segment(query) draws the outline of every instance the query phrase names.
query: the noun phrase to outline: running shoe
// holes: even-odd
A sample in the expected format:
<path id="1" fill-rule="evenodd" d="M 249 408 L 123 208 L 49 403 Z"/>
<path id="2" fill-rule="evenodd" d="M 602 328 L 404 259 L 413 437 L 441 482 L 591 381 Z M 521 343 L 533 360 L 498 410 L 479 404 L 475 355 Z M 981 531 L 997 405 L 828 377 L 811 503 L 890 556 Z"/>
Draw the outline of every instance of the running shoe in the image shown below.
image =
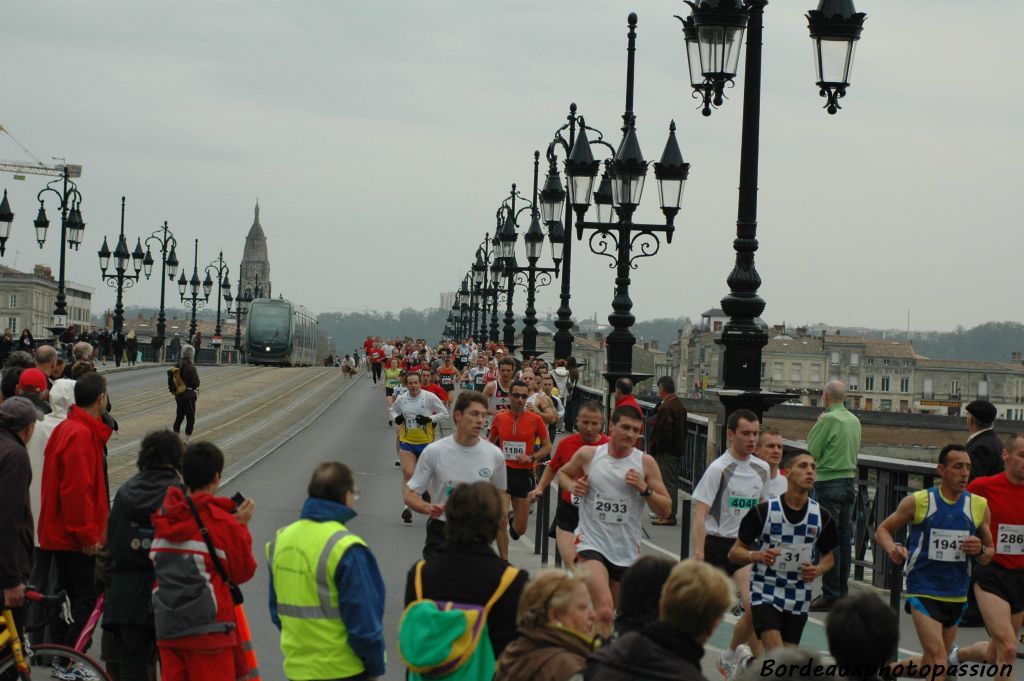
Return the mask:
<path id="1" fill-rule="evenodd" d="M 736 652 L 727 648 L 720 653 L 717 664 L 717 668 L 722 677 L 727 681 L 733 677 L 737 668 L 738 657 Z"/>
<path id="2" fill-rule="evenodd" d="M 732 675 L 728 678 L 734 679 L 739 677 L 750 666 L 754 659 L 751 648 L 746 644 L 738 645 L 734 654 L 736 662 Z"/>
<path id="3" fill-rule="evenodd" d="M 401 515 L 402 520 L 406 524 L 412 524 L 412 512 L 407 506 L 403 511 Z"/>
<path id="4" fill-rule="evenodd" d="M 99 681 L 99 676 L 93 671 L 85 667 L 80 663 L 76 663 L 69 667 L 65 667 L 54 660 L 52 667 L 52 676 L 63 681 Z"/>

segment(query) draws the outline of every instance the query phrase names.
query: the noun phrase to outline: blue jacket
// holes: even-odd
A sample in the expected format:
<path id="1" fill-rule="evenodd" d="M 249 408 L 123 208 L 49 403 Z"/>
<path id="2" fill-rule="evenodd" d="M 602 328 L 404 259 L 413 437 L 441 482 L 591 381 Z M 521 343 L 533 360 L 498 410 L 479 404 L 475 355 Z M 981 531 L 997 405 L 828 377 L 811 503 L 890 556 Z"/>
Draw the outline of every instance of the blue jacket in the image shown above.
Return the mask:
<path id="1" fill-rule="evenodd" d="M 348 643 L 356 654 L 362 659 L 369 677 L 383 676 L 385 669 L 385 645 L 382 620 L 385 602 L 385 586 L 375 559 L 367 548 L 360 546 L 352 546 L 344 554 L 336 569 L 334 577 L 339 596 L 339 611 L 348 634 Z M 321 522 L 336 521 L 345 524 L 357 515 L 355 511 L 343 504 L 327 500 L 310 498 L 305 501 L 300 518 Z M 281 629 L 281 622 L 277 612 L 277 597 L 271 572 L 269 586 L 269 606 L 271 618 L 277 628 Z"/>

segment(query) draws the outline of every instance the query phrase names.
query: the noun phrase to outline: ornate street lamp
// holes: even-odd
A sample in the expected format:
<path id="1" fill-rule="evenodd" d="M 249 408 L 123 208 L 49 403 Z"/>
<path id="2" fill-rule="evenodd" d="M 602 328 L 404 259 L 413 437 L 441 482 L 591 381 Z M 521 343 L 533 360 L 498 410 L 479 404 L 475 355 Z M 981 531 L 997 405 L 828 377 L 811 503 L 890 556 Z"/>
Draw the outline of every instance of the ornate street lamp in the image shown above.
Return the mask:
<path id="1" fill-rule="evenodd" d="M 606 341 L 607 363 L 606 379 L 610 390 L 617 378 L 628 377 L 637 382 L 649 376 L 632 372 L 632 348 L 636 341 L 630 329 L 635 320 L 629 295 L 630 271 L 637 268 L 636 260 L 655 255 L 660 249 L 660 234 L 664 233 L 666 242 L 671 243 L 675 219 L 681 207 L 682 192 L 690 165 L 684 162 L 676 137 L 674 121 L 669 128 L 669 135 L 660 161 L 654 164 L 661 208 L 665 218 L 664 224 L 640 224 L 632 220 L 642 196 L 649 162 L 643 157 L 638 140 L 633 105 L 635 50 L 637 15 L 632 13 L 628 16 L 627 76 L 625 111 L 623 115 L 623 137 L 612 159 L 605 162 L 606 170 L 593 202 L 598 206 L 598 221 L 585 222 L 598 165 L 591 154 L 585 128 L 581 131 L 565 164 L 570 190 L 570 200 L 577 219 L 576 225 L 577 237 L 581 240 L 585 231 L 591 232 L 588 244 L 593 253 L 611 258 L 616 271 L 613 311 L 608 318 L 613 328 Z M 609 192 L 611 208 L 615 211 L 608 210 Z"/>
<path id="2" fill-rule="evenodd" d="M 221 331 L 221 297 L 230 305 L 231 297 L 229 275 L 229 268 L 223 258 L 223 252 L 220 250 L 218 258 L 206 266 L 206 277 L 204 283 L 204 291 L 208 300 L 212 289 L 211 273 L 215 274 L 218 289 L 216 323 L 212 345 L 217 351 L 217 359 L 219 364 L 220 359 Z"/>
<path id="3" fill-rule="evenodd" d="M 5 252 L 5 245 L 10 235 L 11 225 L 15 217 L 10 206 L 7 195 L 7 191 L 5 188 L 2 201 L 0 201 L 0 256 L 3 256 Z"/>
<path id="4" fill-rule="evenodd" d="M 143 271 L 148 281 L 152 273 L 154 261 L 150 247 L 151 240 L 157 245 L 160 253 L 161 273 L 160 303 L 157 324 L 157 332 L 160 343 L 159 361 L 163 363 L 166 338 L 165 295 L 165 287 L 168 280 L 173 282 L 179 264 L 176 254 L 176 240 L 168 228 L 166 220 L 161 228 L 156 230 L 146 239 L 147 251 L 143 260 Z"/>
<path id="5" fill-rule="evenodd" d="M 795 396 L 761 390 L 761 351 L 768 341 L 767 331 L 758 320 L 766 304 L 758 294 L 761 280 L 754 263 L 757 248 L 757 195 L 762 56 L 763 13 L 768 0 L 701 0 L 688 3 L 694 11 L 683 23 L 691 80 L 695 81 L 695 55 L 700 63 L 700 71 L 713 91 L 717 86 L 717 77 L 730 82 L 736 73 L 735 66 L 718 74 L 708 66 L 724 63 L 720 57 L 726 55 L 735 64 L 743 28 L 747 31 L 746 78 L 744 82 L 739 194 L 736 237 L 733 242 L 736 253 L 735 264 L 727 280 L 730 291 L 720 304 L 729 319 L 716 342 L 723 346 L 723 387 L 719 392 L 727 416 L 739 408 L 751 409 L 760 416 L 768 408 Z M 838 99 L 845 95 L 856 44 L 866 15 L 855 11 L 852 0 L 820 0 L 818 7 L 807 14 L 814 49 L 816 73 L 821 96 L 827 99 L 825 107 L 831 115 L 839 109 Z M 705 91 L 703 114 L 710 115 L 710 109 Z M 722 101 L 713 99 L 711 104 L 718 106 Z"/>
<path id="6" fill-rule="evenodd" d="M 186 280 L 184 272 L 179 275 L 178 285 L 181 302 L 191 311 L 190 332 L 190 343 L 194 340 L 196 332 L 196 313 L 198 309 L 202 309 L 208 301 L 212 282 L 207 286 L 200 281 L 198 274 L 198 239 L 195 239 L 194 264 L 193 274 L 190 279 Z M 200 286 L 205 290 L 200 294 Z M 186 288 L 190 293 L 186 296 Z"/>
<path id="7" fill-rule="evenodd" d="M 115 337 L 123 331 L 124 312 L 123 301 L 123 292 L 125 288 L 131 288 L 140 279 L 140 275 L 144 265 L 144 255 L 141 245 L 141 240 L 137 240 L 136 246 L 133 252 L 129 253 L 124 232 L 125 202 L 126 197 L 122 196 L 120 230 L 117 244 L 112 255 L 109 249 L 106 236 L 98 253 L 101 270 L 101 278 L 107 285 L 116 290 L 116 298 L 113 331 Z M 110 263 L 111 254 L 114 258 L 114 267 L 115 273 L 111 274 L 106 273 Z M 128 273 L 129 259 L 134 270 L 134 274 Z"/>

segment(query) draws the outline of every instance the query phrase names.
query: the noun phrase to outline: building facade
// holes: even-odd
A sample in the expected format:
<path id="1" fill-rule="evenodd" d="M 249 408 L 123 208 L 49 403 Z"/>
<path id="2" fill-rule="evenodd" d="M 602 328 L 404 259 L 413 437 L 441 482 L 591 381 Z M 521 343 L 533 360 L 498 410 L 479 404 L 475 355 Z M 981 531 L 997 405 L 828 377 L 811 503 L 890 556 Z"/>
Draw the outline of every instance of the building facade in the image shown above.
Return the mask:
<path id="1" fill-rule="evenodd" d="M 255 297 L 257 296 L 257 282 L 260 289 L 261 297 L 272 297 L 272 285 L 267 240 L 263 229 L 260 223 L 260 209 L 257 201 L 255 208 L 254 221 L 247 235 L 244 246 L 242 260 L 239 267 L 240 291 Z"/>
<path id="2" fill-rule="evenodd" d="M 57 283 L 50 268 L 44 265 L 36 265 L 31 272 L 24 272 L 0 265 L 0 328 L 9 329 L 17 337 L 26 327 L 34 337 L 41 338 L 51 335 L 47 327 L 52 325 L 57 289 Z M 91 315 L 91 302 L 94 291 L 92 287 L 65 281 L 65 293 L 69 325 L 89 326 Z"/>

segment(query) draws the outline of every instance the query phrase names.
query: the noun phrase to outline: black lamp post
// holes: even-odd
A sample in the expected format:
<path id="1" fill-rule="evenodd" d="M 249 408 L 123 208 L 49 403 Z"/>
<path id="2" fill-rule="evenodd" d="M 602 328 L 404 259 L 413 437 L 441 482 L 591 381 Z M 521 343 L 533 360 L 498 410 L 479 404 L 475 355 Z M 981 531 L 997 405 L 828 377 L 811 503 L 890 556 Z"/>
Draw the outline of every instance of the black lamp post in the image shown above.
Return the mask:
<path id="1" fill-rule="evenodd" d="M 218 258 L 210 263 L 206 268 L 206 280 L 204 283 L 204 289 L 211 278 L 211 272 L 216 278 L 218 291 L 217 296 L 217 306 L 216 323 L 213 342 L 213 346 L 219 350 L 221 339 L 221 297 L 230 304 L 231 299 L 229 275 L 229 266 L 224 262 L 222 250 L 220 251 Z"/>
<path id="2" fill-rule="evenodd" d="M 562 238 L 560 285 L 560 304 L 556 314 L 554 341 L 555 359 L 567 359 L 572 353 L 573 337 L 571 331 L 573 324 L 570 304 L 571 296 L 572 214 L 568 209 L 565 214 L 564 228 L 562 222 L 562 210 L 569 201 L 569 193 L 563 188 L 557 168 L 556 146 L 561 146 L 567 157 L 566 163 L 571 164 L 573 160 L 569 156 L 576 142 L 576 132 L 578 124 L 584 136 L 587 129 L 597 134 L 597 138 L 588 144 L 605 144 L 613 154 L 615 149 L 604 140 L 600 130 L 586 126 L 577 114 L 577 106 L 572 102 L 566 123 L 557 130 L 547 150 L 546 156 L 549 162 L 549 169 L 539 198 L 541 219 L 548 229 L 550 238 Z M 567 128 L 570 133 L 567 141 L 562 134 Z"/>
<path id="3" fill-rule="evenodd" d="M 474 263 L 471 268 L 473 289 L 480 309 L 480 313 L 474 333 L 481 342 L 487 342 L 487 325 L 490 296 L 487 290 L 487 277 L 489 270 L 481 245 L 476 251 Z M 484 241 L 486 244 L 487 236 Z"/>
<path id="4" fill-rule="evenodd" d="M 708 92 L 712 91 L 710 104 L 717 107 L 722 103 L 720 90 L 735 77 L 744 28 L 747 32 L 746 79 L 744 84 L 740 173 L 735 264 L 727 280 L 731 292 L 722 299 L 722 309 L 730 318 L 716 342 L 723 346 L 723 389 L 718 392 L 728 415 L 739 408 L 749 408 L 759 415 L 773 405 L 791 399 L 792 395 L 761 390 L 761 354 L 768 341 L 767 329 L 757 320 L 765 308 L 765 302 L 758 294 L 761 280 L 753 262 L 757 248 L 757 184 L 758 180 L 763 14 L 767 0 L 701 0 L 697 3 L 689 2 L 693 13 L 683 23 L 692 87 L 703 94 L 703 115 L 711 115 Z M 839 109 L 838 99 L 845 96 L 856 43 L 862 30 L 865 14 L 856 12 L 852 0 L 820 0 L 818 7 L 807 15 L 814 50 L 816 74 L 821 96 L 827 99 L 825 107 L 831 115 Z"/>
<path id="5" fill-rule="evenodd" d="M 116 300 L 113 324 L 113 332 L 115 336 L 122 332 L 124 319 L 123 292 L 124 288 L 131 288 L 139 279 L 144 263 L 144 255 L 141 245 L 141 240 L 137 240 L 136 246 L 133 252 L 129 253 L 124 232 L 125 199 L 122 195 L 121 206 L 120 232 L 117 244 L 113 253 L 115 274 L 107 274 L 111 256 L 106 237 L 98 253 L 101 270 L 101 279 L 110 287 L 116 289 Z M 134 274 L 128 273 L 129 257 L 134 270 Z"/>
<path id="6" fill-rule="evenodd" d="M 482 302 L 483 314 L 480 320 L 479 337 L 484 341 L 498 342 L 497 316 L 497 304 L 498 284 L 501 276 L 502 266 L 496 255 L 498 244 L 497 234 L 492 238 L 487 233 L 476 252 L 476 260 L 472 268 L 474 285 Z M 488 328 L 488 311 L 490 315 L 490 325 Z"/>
<path id="7" fill-rule="evenodd" d="M 516 227 L 518 214 L 513 207 L 516 195 L 513 184 L 512 205 L 508 207 L 505 221 L 499 236 L 499 256 L 503 257 L 508 275 L 506 321 L 511 310 L 512 296 L 516 278 L 524 275 L 527 300 L 523 321 L 523 357 L 540 355 L 536 350 L 537 322 L 535 304 L 536 290 L 550 284 L 553 276 L 558 276 L 564 238 L 560 222 L 553 222 L 549 235 L 554 267 L 542 267 L 537 264 L 542 253 L 545 237 L 540 225 L 538 203 L 539 151 L 534 151 L 533 200 L 526 202 L 531 216 L 530 226 L 524 235 L 527 263 L 526 267 L 517 267 L 515 256 L 515 244 L 518 238 Z"/>
<path id="8" fill-rule="evenodd" d="M 464 277 L 458 293 L 458 297 L 460 310 L 460 340 L 466 339 L 470 334 L 471 323 L 470 316 L 470 293 L 468 289 L 467 279 Z"/>
<path id="9" fill-rule="evenodd" d="M 61 215 L 61 241 L 57 290 L 51 327 L 46 327 L 58 338 L 66 329 L 68 324 L 65 285 L 66 246 L 78 250 L 82 240 L 85 226 L 80 209 L 82 198 L 75 182 L 70 179 L 69 166 L 64 166 L 60 177 L 51 181 L 36 195 L 40 205 L 34 224 L 38 245 L 42 248 L 45 244 L 49 221 L 46 214 L 43 196 L 48 192 L 55 194 L 58 198 Z M 0 223 L 6 224 L 6 228 L 0 228 L 8 233 L 14 217 L 6 200 L 0 206 Z M 60 184 L 60 189 L 55 188 L 56 184 Z"/>
<path id="10" fill-rule="evenodd" d="M 649 162 L 643 158 L 638 141 L 633 106 L 635 47 L 637 15 L 632 12 L 628 18 L 627 74 L 625 111 L 623 115 L 623 136 L 613 159 L 606 163 L 607 172 L 594 199 L 598 209 L 598 222 L 584 222 L 591 200 L 591 192 L 599 163 L 593 159 L 584 128 L 580 133 L 565 164 L 569 180 L 570 200 L 576 213 L 578 238 L 582 239 L 584 231 L 591 232 L 588 244 L 593 253 L 610 257 L 616 270 L 615 293 L 612 303 L 613 312 L 607 317 L 613 328 L 606 341 L 607 363 L 606 379 L 610 390 L 617 378 L 628 377 L 636 381 L 648 378 L 650 374 L 634 374 L 632 370 L 632 348 L 636 340 L 630 330 L 635 320 L 629 295 L 630 271 L 637 268 L 635 260 L 655 255 L 660 249 L 660 232 L 670 244 L 674 230 L 674 220 L 680 209 L 684 183 L 688 176 L 689 164 L 684 162 L 676 139 L 674 122 L 670 125 L 668 138 L 660 161 L 654 164 L 664 224 L 642 224 L 633 222 L 633 215 L 640 201 Z M 614 217 L 607 202 L 606 183 L 610 186 L 610 207 L 614 209 Z"/>
<path id="11" fill-rule="evenodd" d="M 5 245 L 10 235 L 11 225 L 15 217 L 10 206 L 7 195 L 7 191 L 5 188 L 2 200 L 0 200 L 0 256 L 3 256 L 5 252 Z"/>
<path id="12" fill-rule="evenodd" d="M 165 286 L 167 281 L 173 281 L 179 264 L 176 254 L 176 240 L 168 228 L 166 220 L 163 227 L 153 232 L 147 239 L 147 251 L 143 260 L 143 271 L 148 281 L 152 273 L 154 261 L 150 248 L 151 241 L 158 245 L 161 256 L 161 273 L 160 304 L 157 325 L 157 332 L 161 345 L 159 361 L 164 361 L 166 321 L 165 312 Z"/>
<path id="13" fill-rule="evenodd" d="M 192 278 L 187 280 L 183 272 L 179 275 L 178 284 L 181 302 L 187 307 L 191 309 L 190 337 L 192 343 L 196 333 L 196 310 L 204 307 L 209 298 L 212 287 L 212 281 L 207 273 L 206 282 L 201 282 L 198 275 L 198 239 L 195 239 L 194 266 Z M 191 293 L 186 297 L 186 288 Z M 204 291 L 200 294 L 201 285 Z"/>

